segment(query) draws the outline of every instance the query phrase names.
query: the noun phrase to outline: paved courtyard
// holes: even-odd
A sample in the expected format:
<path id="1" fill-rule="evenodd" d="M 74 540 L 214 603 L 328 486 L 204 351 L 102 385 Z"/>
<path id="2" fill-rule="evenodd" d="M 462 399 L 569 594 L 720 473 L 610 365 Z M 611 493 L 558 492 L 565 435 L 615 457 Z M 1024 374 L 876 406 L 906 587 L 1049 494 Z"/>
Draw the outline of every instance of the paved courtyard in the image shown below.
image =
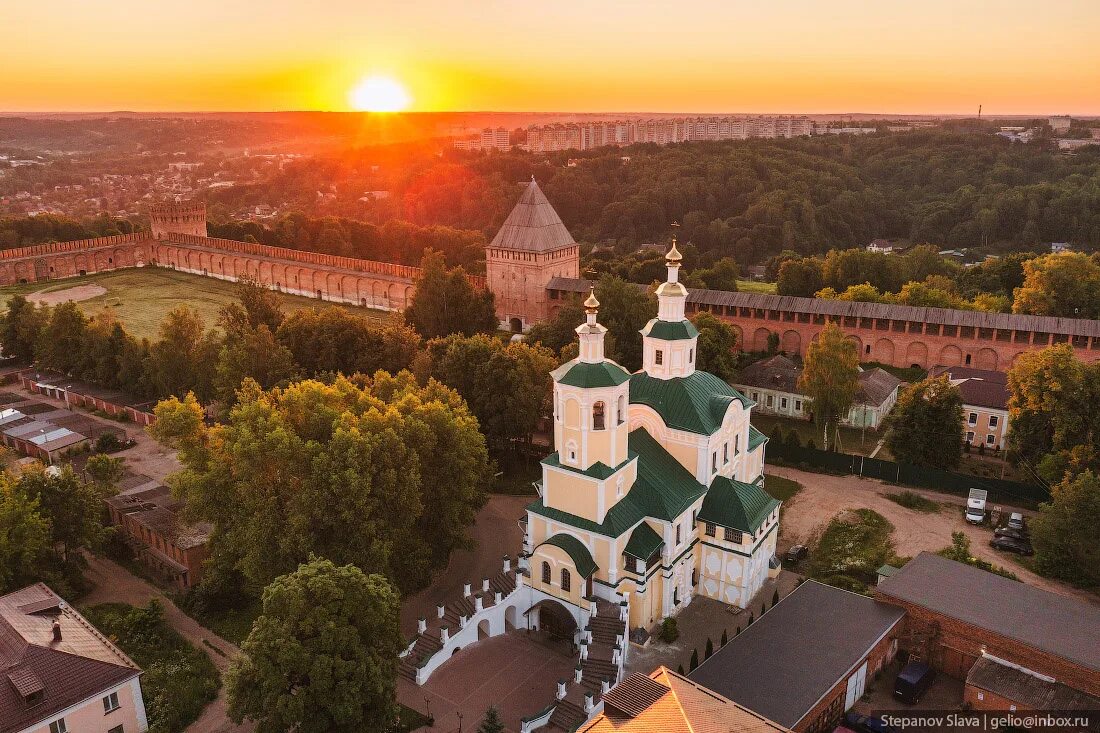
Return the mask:
<path id="1" fill-rule="evenodd" d="M 402 678 L 398 679 L 397 699 L 405 705 L 435 717 L 434 733 L 452 733 L 460 730 L 460 714 L 462 731 L 475 731 L 489 704 L 497 707 L 508 733 L 518 733 L 521 719 L 542 710 L 554 697 L 558 679 L 572 679 L 576 659 L 561 646 L 544 644 L 539 636 L 522 631 L 514 631 L 479 642 L 460 651 L 438 668 L 425 685 L 419 686 Z"/>

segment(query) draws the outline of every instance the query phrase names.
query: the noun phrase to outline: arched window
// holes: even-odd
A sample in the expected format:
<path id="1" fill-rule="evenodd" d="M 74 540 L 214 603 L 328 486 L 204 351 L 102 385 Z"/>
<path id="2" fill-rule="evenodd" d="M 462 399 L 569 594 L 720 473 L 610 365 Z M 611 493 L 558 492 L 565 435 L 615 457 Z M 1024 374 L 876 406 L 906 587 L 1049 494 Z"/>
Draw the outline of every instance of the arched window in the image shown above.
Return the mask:
<path id="1" fill-rule="evenodd" d="M 600 401 L 593 404 L 593 430 L 605 430 L 605 402 Z"/>
<path id="2" fill-rule="evenodd" d="M 694 351 L 694 349 L 689 349 L 689 360 L 688 358 L 689 363 L 693 363 Z"/>
<path id="3" fill-rule="evenodd" d="M 617 424 L 621 425 L 625 422 L 626 412 L 625 396 L 621 394 L 618 398 L 617 411 Z"/>
<path id="4" fill-rule="evenodd" d="M 544 561 L 542 564 L 542 582 L 547 585 L 549 585 L 551 581 L 551 569 L 549 563 Z"/>
<path id="5" fill-rule="evenodd" d="M 563 568 L 561 571 L 561 589 L 566 592 L 569 592 L 571 588 L 571 574 L 567 568 Z"/>

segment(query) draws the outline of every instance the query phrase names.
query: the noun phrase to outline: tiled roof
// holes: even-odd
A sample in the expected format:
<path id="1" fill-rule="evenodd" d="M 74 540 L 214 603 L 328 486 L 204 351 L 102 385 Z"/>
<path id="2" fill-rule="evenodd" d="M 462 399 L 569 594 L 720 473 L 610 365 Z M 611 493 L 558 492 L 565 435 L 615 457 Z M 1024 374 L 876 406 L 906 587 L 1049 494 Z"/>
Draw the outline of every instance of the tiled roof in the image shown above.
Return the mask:
<path id="1" fill-rule="evenodd" d="M 1100 671 L 1100 609 L 1087 603 L 1047 591 L 924 551 L 902 567 L 900 571 L 877 586 L 877 592 L 885 597 L 904 601 L 1080 664 L 1090 669 Z"/>
<path id="2" fill-rule="evenodd" d="M 46 586 L 38 583 L 0 598 L 0 674 L 5 679 L 0 685 L 0 733 L 10 733 L 31 727 L 76 704 L 97 697 L 103 692 L 139 675 L 140 671 L 132 661 Z M 41 689 L 42 699 L 29 706 L 23 695 L 32 694 Z M 60 625 L 61 641 L 54 641 L 53 629 L 55 621 Z"/>
<path id="3" fill-rule="evenodd" d="M 606 514 L 602 524 L 545 505 L 541 498 L 526 507 L 536 514 L 609 537 L 618 537 L 630 530 L 646 517 L 670 522 L 682 514 L 686 508 L 706 492 L 706 487 L 701 484 L 643 428 L 637 428 L 628 435 L 629 458 L 638 460 L 638 475 L 633 487 Z"/>
<path id="4" fill-rule="evenodd" d="M 545 252 L 576 245 L 575 241 L 533 178 L 511 212 L 490 244 L 490 248 L 509 249 L 536 252 Z"/>
<path id="5" fill-rule="evenodd" d="M 574 535 L 557 534 L 550 537 L 538 546 L 550 545 L 558 547 L 567 553 L 572 561 L 578 573 L 584 578 L 591 576 L 598 568 L 589 550 Z"/>
<path id="6" fill-rule="evenodd" d="M 711 435 L 720 427 L 729 404 L 736 399 L 746 407 L 750 407 L 752 402 L 731 386 L 716 376 L 702 371 L 695 371 L 690 376 L 667 379 L 659 379 L 642 372 L 631 375 L 629 398 L 631 404 L 644 404 L 655 410 L 668 427 L 704 435 Z"/>
<path id="7" fill-rule="evenodd" d="M 581 388 L 593 388 L 617 386 L 630 379 L 630 374 L 622 367 L 609 359 L 598 363 L 589 363 L 575 359 L 558 368 L 552 373 L 554 380 L 560 383 Z"/>
<path id="8" fill-rule="evenodd" d="M 687 303 L 699 305 L 738 307 L 784 312 L 802 313 L 815 315 L 897 320 L 902 321 L 1006 330 L 1031 331 L 1045 333 L 1100 337 L 1100 320 L 974 311 L 902 305 L 774 295 L 759 293 L 696 289 L 688 289 Z M 583 279 L 555 277 L 547 284 L 547 289 L 569 292 L 587 293 L 592 283 Z"/>
<path id="9" fill-rule="evenodd" d="M 698 332 L 695 326 L 688 320 L 676 321 L 663 321 L 655 318 L 649 321 L 641 331 L 641 335 L 667 341 L 685 340 L 697 337 Z"/>
<path id="10" fill-rule="evenodd" d="M 810 580 L 803 583 L 690 673 L 690 680 L 792 729 L 866 657 L 877 642 L 900 622 L 905 612 L 903 608 Z"/>
<path id="11" fill-rule="evenodd" d="M 749 429 L 749 440 L 748 451 L 752 451 L 759 445 L 767 441 L 768 437 L 750 424 Z"/>
<path id="12" fill-rule="evenodd" d="M 742 706 L 662 666 L 647 675 L 636 673 L 629 676 L 604 696 L 605 711 L 580 728 L 580 733 L 785 733 L 787 729 Z"/>
<path id="13" fill-rule="evenodd" d="M 755 533 L 780 502 L 769 495 L 762 487 L 738 481 L 718 475 L 712 482 L 698 514 L 698 520 L 742 531 L 748 533 Z"/>
<path id="14" fill-rule="evenodd" d="M 955 367 L 935 366 L 929 372 L 929 376 L 939 376 L 945 374 L 958 387 L 964 404 L 995 409 L 1006 410 L 1010 394 L 1007 384 L 1007 374 L 998 371 L 973 369 L 968 367 Z"/>

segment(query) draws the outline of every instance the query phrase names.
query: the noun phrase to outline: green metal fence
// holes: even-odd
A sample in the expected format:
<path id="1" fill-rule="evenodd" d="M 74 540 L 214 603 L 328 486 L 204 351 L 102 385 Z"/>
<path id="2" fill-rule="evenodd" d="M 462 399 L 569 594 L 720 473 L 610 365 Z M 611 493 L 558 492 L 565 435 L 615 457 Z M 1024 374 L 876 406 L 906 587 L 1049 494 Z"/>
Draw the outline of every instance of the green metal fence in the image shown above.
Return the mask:
<path id="1" fill-rule="evenodd" d="M 880 479 L 888 482 L 966 495 L 973 487 L 989 491 L 988 502 L 993 503 L 1018 504 L 1037 504 L 1051 499 L 1050 491 L 1044 486 L 1001 479 L 989 478 L 867 457 L 821 450 L 816 448 L 791 446 L 775 443 L 768 446 L 767 459 L 790 465 L 802 465 L 831 472 L 851 474 Z"/>

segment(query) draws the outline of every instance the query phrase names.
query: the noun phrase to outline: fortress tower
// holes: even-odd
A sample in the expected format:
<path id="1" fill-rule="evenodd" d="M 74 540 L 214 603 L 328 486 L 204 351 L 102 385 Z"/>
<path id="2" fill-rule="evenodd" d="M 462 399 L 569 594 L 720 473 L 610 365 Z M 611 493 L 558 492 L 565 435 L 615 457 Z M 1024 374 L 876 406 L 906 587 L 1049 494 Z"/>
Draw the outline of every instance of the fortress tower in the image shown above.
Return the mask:
<path id="1" fill-rule="evenodd" d="M 151 232 L 154 238 L 161 239 L 165 238 L 168 233 L 178 233 L 204 237 L 208 236 L 207 230 L 205 202 L 167 202 L 153 205 L 150 209 Z"/>
<path id="2" fill-rule="evenodd" d="M 526 331 L 532 324 L 549 319 L 548 285 L 554 277 L 579 278 L 579 247 L 532 177 L 516 205 L 486 250 L 486 277 L 488 286 L 495 296 L 497 313 L 502 325 L 515 332 Z"/>

